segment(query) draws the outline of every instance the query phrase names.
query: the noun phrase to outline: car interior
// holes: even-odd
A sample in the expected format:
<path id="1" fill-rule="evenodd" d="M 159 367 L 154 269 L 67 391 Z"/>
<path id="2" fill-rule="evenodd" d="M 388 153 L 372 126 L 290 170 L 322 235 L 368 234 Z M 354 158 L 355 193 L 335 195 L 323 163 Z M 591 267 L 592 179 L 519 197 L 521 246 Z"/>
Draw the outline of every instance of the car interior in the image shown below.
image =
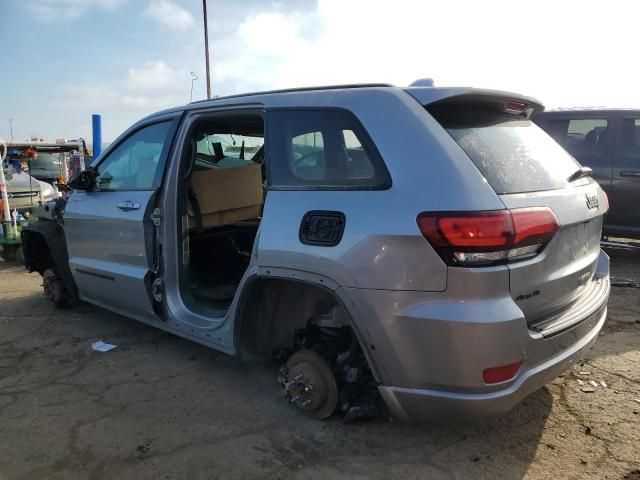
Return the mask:
<path id="1" fill-rule="evenodd" d="M 181 290 L 184 302 L 193 310 L 211 317 L 223 317 L 232 301 L 241 279 L 249 264 L 255 238 L 259 227 L 266 190 L 264 122 L 260 115 L 239 114 L 234 116 L 214 116 L 199 121 L 191 128 L 182 163 L 185 167 L 182 203 L 183 232 L 188 232 L 183 241 L 183 272 L 181 276 Z M 317 121 L 311 116 L 278 122 L 280 134 L 276 143 L 271 145 L 274 154 L 289 158 L 278 171 L 280 185 L 329 184 L 342 180 L 347 182 L 376 181 L 374 167 L 359 138 L 349 125 L 325 121 Z"/>
<path id="2" fill-rule="evenodd" d="M 181 290 L 184 301 L 193 310 L 208 316 L 219 317 L 225 314 L 230 305 L 240 281 L 249 263 L 254 242 L 260 221 L 265 194 L 266 176 L 264 161 L 264 121 L 259 115 L 240 115 L 232 117 L 213 117 L 197 122 L 191 130 L 190 140 L 184 154 L 183 163 L 186 167 L 184 188 L 182 194 L 182 216 L 187 234 L 183 240 L 183 266 Z"/>

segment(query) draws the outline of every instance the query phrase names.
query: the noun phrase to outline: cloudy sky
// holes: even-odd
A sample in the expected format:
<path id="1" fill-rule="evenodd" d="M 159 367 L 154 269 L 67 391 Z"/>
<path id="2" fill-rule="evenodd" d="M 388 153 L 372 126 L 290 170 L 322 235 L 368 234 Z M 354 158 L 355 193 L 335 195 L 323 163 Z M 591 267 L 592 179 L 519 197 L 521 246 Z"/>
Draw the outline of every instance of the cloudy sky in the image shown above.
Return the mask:
<path id="1" fill-rule="evenodd" d="M 640 9 L 633 0 L 544 0 L 396 0 L 392 2 L 371 0 L 208 0 L 213 94 L 224 95 L 256 90 L 337 83 L 386 82 L 404 86 L 421 77 L 433 77 L 438 85 L 464 85 L 511 90 L 537 97 L 548 106 L 608 105 L 640 107 L 637 25 Z M 12 118 L 15 139 L 36 135 L 48 138 L 90 136 L 90 113 L 103 114 L 103 139 L 109 142 L 134 121 L 151 112 L 190 101 L 191 70 L 200 77 L 194 84 L 194 100 L 206 97 L 201 0 L 0 0 L 0 137 L 9 137 L 8 118 Z"/>

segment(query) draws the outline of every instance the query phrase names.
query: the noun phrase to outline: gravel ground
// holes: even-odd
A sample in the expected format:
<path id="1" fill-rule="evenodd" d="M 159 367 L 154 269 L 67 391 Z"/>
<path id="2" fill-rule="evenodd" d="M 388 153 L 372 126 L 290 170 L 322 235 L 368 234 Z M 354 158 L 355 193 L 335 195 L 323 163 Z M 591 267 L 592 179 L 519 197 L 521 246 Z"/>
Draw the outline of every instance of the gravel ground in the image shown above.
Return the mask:
<path id="1" fill-rule="evenodd" d="M 276 368 L 267 365 L 248 367 L 225 355 L 86 304 L 70 310 L 55 310 L 40 294 L 40 276 L 26 274 L 22 268 L 0 261 L 0 479 L 231 479 L 400 478 L 404 480 L 432 478 L 480 479 L 513 478 L 640 479 L 640 289 L 616 287 L 612 292 L 608 323 L 588 359 L 528 398 L 506 416 L 474 423 L 408 425 L 386 418 L 347 426 L 337 419 L 321 422 L 306 419 L 283 402 L 275 382 Z M 612 274 L 640 281 L 640 254 L 612 254 Z M 97 339 L 120 345 L 109 353 L 94 353 L 89 345 Z M 594 393 L 583 393 L 578 380 L 599 382 Z"/>

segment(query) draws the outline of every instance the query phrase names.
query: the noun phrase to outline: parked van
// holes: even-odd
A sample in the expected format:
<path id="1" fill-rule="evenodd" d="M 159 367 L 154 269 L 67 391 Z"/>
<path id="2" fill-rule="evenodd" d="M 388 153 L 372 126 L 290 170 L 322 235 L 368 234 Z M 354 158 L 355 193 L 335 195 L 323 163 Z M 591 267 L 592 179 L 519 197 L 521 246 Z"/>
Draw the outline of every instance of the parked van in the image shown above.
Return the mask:
<path id="1" fill-rule="evenodd" d="M 593 176 L 608 195 L 611 209 L 605 219 L 603 231 L 605 235 L 633 238 L 640 238 L 640 160 L 640 110 L 591 108 L 589 109 L 569 109 L 546 111 L 535 115 L 533 120 L 548 133 L 582 164 L 593 169 Z"/>
<path id="2" fill-rule="evenodd" d="M 272 356 L 281 363 L 279 381 L 286 399 L 314 418 L 325 418 L 337 411 L 351 417 L 373 412 L 378 393 L 397 417 L 411 419 L 474 416 L 506 411 L 564 371 L 593 345 L 605 321 L 610 288 L 608 257 L 600 248 L 602 221 L 608 205 L 602 189 L 571 156 L 528 118 L 543 107 L 532 98 L 511 93 L 478 89 L 360 85 L 263 92 L 194 103 L 151 115 L 129 128 L 79 177 L 70 183 L 74 193 L 49 205 L 49 219 L 37 222 L 23 233 L 26 267 L 43 275 L 45 293 L 58 307 L 78 298 L 228 353 L 250 357 Z"/>

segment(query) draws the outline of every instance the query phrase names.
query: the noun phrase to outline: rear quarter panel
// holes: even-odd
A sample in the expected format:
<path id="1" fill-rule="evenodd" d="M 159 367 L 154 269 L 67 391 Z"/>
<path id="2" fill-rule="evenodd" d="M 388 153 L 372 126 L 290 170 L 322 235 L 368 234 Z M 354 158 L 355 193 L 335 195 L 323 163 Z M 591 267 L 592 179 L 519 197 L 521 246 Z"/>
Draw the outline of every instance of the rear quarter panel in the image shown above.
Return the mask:
<path id="1" fill-rule="evenodd" d="M 258 262 L 261 267 L 282 267 L 316 273 L 330 278 L 340 286 L 377 289 L 439 291 L 446 290 L 447 267 L 419 232 L 416 222 L 417 214 L 424 211 L 451 210 L 479 210 L 504 208 L 503 204 L 461 149 L 417 101 L 402 90 L 381 88 L 314 94 L 291 94 L 282 98 L 277 107 L 338 107 L 348 109 L 359 119 L 378 149 L 390 173 L 393 185 L 386 191 L 268 191 L 259 238 Z M 303 245 L 299 239 L 300 223 L 305 213 L 311 210 L 331 210 L 343 212 L 346 218 L 345 232 L 340 243 L 334 247 Z M 268 162 L 278 162 L 278 158 L 269 158 Z"/>

